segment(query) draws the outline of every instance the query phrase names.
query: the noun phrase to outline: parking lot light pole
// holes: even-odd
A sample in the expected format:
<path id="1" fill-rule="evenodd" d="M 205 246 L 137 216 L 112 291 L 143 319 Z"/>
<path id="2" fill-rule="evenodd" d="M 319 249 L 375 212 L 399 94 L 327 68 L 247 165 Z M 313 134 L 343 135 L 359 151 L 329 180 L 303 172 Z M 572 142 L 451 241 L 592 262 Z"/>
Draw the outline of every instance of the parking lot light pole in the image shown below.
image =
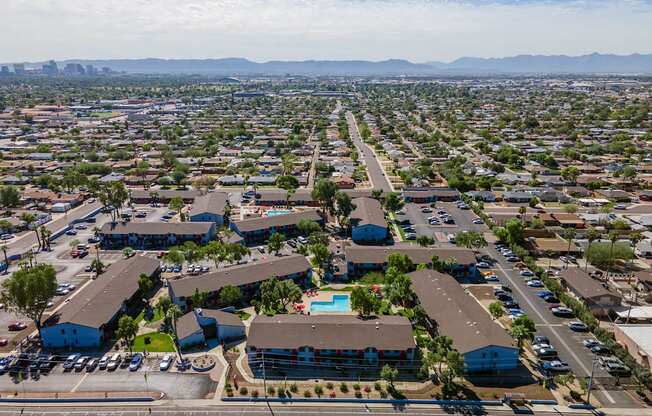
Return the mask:
<path id="1" fill-rule="evenodd" d="M 588 384 L 587 393 L 587 402 L 590 406 L 590 401 L 591 391 L 593 383 L 594 373 L 595 369 L 595 365 L 598 361 L 594 355 L 593 359 L 591 372 Z"/>

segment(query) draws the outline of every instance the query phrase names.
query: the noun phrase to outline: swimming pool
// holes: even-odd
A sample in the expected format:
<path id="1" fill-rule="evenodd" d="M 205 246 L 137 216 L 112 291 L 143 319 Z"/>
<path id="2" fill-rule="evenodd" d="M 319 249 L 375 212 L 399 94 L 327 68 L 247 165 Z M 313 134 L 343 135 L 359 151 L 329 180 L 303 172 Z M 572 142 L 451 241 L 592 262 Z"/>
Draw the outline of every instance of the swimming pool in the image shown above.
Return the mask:
<path id="1" fill-rule="evenodd" d="M 284 215 L 292 213 L 292 211 L 291 210 L 283 209 L 271 209 L 266 212 L 266 216 L 269 217 L 271 217 L 280 215 Z"/>
<path id="2" fill-rule="evenodd" d="M 310 311 L 319 313 L 320 312 L 350 312 L 351 310 L 349 298 L 349 295 L 333 295 L 331 301 L 312 301 L 310 305 Z"/>

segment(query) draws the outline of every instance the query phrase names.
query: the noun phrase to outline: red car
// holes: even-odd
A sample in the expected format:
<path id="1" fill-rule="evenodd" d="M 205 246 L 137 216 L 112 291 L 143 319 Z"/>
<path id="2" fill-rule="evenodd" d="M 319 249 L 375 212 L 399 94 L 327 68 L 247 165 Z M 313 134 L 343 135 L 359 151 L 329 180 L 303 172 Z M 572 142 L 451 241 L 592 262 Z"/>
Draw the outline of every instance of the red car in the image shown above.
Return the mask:
<path id="1" fill-rule="evenodd" d="M 26 328 L 27 326 L 25 323 L 21 322 L 15 322 L 8 325 L 8 329 L 11 331 L 20 331 Z"/>

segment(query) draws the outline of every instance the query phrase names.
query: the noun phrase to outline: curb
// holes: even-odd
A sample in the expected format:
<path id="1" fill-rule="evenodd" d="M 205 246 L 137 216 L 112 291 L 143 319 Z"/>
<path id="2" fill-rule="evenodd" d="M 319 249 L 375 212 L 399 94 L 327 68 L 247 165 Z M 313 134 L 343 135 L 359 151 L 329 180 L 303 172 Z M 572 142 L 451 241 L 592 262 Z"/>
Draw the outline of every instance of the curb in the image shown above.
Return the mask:
<path id="1" fill-rule="evenodd" d="M 0 403 L 27 403 L 31 404 L 38 403 L 109 403 L 132 402 L 153 402 L 157 399 L 150 397 L 119 397 L 111 398 L 91 397 L 83 398 L 78 398 L 0 398 Z"/>
<path id="2" fill-rule="evenodd" d="M 481 401 L 450 400 L 404 399 L 402 400 L 382 399 L 329 398 L 294 398 L 290 399 L 286 398 L 267 398 L 261 397 L 257 398 L 223 397 L 221 401 L 230 402 L 262 402 L 285 403 L 357 403 L 380 404 L 406 405 L 411 404 L 449 405 L 480 406 L 503 406 L 503 401 Z"/>

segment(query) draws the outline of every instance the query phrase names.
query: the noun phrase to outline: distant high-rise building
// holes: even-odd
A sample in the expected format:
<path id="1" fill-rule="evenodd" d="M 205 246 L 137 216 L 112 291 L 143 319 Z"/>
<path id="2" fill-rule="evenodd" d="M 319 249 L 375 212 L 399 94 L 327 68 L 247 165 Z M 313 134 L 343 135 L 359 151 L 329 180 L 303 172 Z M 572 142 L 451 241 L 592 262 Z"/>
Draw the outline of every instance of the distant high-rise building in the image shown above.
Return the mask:
<path id="1" fill-rule="evenodd" d="M 97 75 L 97 70 L 94 66 L 89 64 L 85 66 L 86 75 L 92 76 Z"/>
<path id="2" fill-rule="evenodd" d="M 102 73 L 105 74 L 109 74 L 113 71 L 108 67 L 102 67 Z"/>
<path id="3" fill-rule="evenodd" d="M 2 66 L 0 69 L 0 75 L 6 76 L 10 74 L 8 66 Z"/>
<path id="4" fill-rule="evenodd" d="M 24 75 L 25 73 L 25 68 L 24 64 L 14 64 L 14 71 L 16 75 Z"/>
<path id="5" fill-rule="evenodd" d="M 48 63 L 43 65 L 42 68 L 42 72 L 47 75 L 50 76 L 55 76 L 59 74 L 59 71 L 57 63 L 53 60 L 50 60 Z"/>
<path id="6" fill-rule="evenodd" d="M 65 75 L 84 75 L 86 71 L 85 71 L 84 67 L 80 64 L 72 63 L 70 63 L 65 66 L 63 71 Z"/>

